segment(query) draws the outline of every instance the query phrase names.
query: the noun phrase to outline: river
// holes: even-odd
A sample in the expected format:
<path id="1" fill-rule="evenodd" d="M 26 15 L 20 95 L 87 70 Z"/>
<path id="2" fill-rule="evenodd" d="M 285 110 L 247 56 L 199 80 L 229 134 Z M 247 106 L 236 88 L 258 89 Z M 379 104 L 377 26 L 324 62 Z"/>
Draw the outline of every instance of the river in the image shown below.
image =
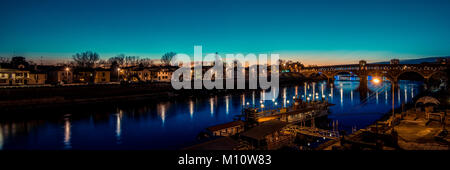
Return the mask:
<path id="1" fill-rule="evenodd" d="M 197 134 L 210 126 L 232 121 L 235 116 L 241 114 L 242 107 L 261 107 L 261 92 L 252 92 L 247 94 L 220 96 L 213 96 L 209 98 L 193 99 L 188 98 L 156 103 L 152 102 L 146 103 L 108 105 L 104 106 L 80 108 L 74 110 L 52 111 L 58 113 L 41 116 L 23 116 L 12 118 L 0 118 L 0 149 L 7 150 L 21 149 L 56 150 L 72 149 L 83 150 L 119 150 L 123 149 L 138 150 L 166 150 L 179 149 L 195 143 Z M 323 100 L 327 100 L 335 105 L 330 107 L 329 122 L 338 121 L 339 129 L 351 132 L 352 128 L 364 128 L 383 116 L 392 108 L 392 99 L 396 108 L 403 103 L 411 101 L 413 97 L 421 92 L 423 88 L 422 82 L 410 81 L 399 81 L 399 87 L 392 96 L 391 86 L 389 82 L 383 82 L 376 84 L 369 82 L 368 87 L 371 92 L 363 93 L 358 92 L 359 82 L 355 81 L 335 81 L 332 86 L 322 82 L 281 87 L 278 99 L 274 101 L 268 100 L 263 102 L 265 108 L 288 106 L 292 104 L 292 98 L 296 95 L 306 100 Z"/>

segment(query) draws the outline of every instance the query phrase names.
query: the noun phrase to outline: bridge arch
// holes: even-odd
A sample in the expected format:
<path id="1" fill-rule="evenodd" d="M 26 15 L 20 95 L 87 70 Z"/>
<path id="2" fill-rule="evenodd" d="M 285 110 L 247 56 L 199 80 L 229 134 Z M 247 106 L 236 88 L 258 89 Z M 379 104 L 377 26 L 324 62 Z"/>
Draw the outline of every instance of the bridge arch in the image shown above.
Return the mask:
<path id="1" fill-rule="evenodd" d="M 444 79 L 448 79 L 448 76 L 446 72 L 442 71 L 437 71 L 432 73 L 427 77 L 431 78 L 440 74 L 441 74 L 441 75 Z"/>
<path id="2" fill-rule="evenodd" d="M 419 76 L 423 79 L 421 80 L 424 80 L 428 77 L 421 72 L 412 70 L 407 70 L 409 71 L 404 71 L 400 73 L 396 76 L 396 79 L 397 81 L 401 79 L 402 78 L 404 78 L 404 76 L 408 76 L 409 73 L 409 76 L 415 76 L 417 79 L 417 76 Z"/>

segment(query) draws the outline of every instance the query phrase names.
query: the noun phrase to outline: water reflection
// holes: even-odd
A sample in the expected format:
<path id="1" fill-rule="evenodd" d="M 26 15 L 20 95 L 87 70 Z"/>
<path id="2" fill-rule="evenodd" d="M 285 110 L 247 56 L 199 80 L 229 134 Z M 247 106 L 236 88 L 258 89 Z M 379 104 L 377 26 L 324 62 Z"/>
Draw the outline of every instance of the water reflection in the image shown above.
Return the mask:
<path id="1" fill-rule="evenodd" d="M 2 150 L 4 141 L 3 137 L 3 133 L 4 133 L 1 124 L 0 126 L 0 150 Z"/>
<path id="2" fill-rule="evenodd" d="M 214 99 L 212 98 L 210 98 L 210 108 L 211 118 L 214 114 Z M 245 105 L 245 101 L 243 101 L 243 105 Z"/>
<path id="3" fill-rule="evenodd" d="M 193 103 L 192 98 L 189 102 L 189 109 L 190 113 L 189 111 L 190 115 L 191 120 L 192 119 L 194 114 L 194 101 Z"/>
<path id="4" fill-rule="evenodd" d="M 63 140 L 65 148 L 66 149 L 68 149 L 72 148 L 71 143 L 71 123 L 69 118 L 65 118 L 64 125 L 64 142 Z"/>
<path id="5" fill-rule="evenodd" d="M 42 148 L 53 149 L 177 149 L 196 140 L 197 134 L 210 126 L 231 121 L 237 115 L 241 114 L 242 108 L 250 104 L 256 107 L 266 109 L 276 107 L 287 107 L 293 104 L 292 99 L 296 96 L 304 100 L 328 100 L 336 105 L 330 107 L 330 122 L 330 127 L 338 127 L 343 130 L 360 129 L 365 127 L 381 117 L 391 109 L 392 103 L 397 107 L 403 103 L 411 101 L 415 94 L 420 93 L 422 87 L 420 82 L 400 81 L 398 88 L 394 88 L 397 92 L 392 93 L 392 87 L 388 81 L 377 85 L 368 83 L 369 95 L 363 98 L 358 90 L 359 82 L 341 82 L 337 81 L 335 86 L 326 82 L 304 83 L 290 87 L 282 87 L 280 98 L 266 101 L 264 94 L 257 91 L 252 93 L 202 98 L 181 99 L 171 102 L 150 103 L 146 102 L 115 106 L 102 106 L 93 110 L 80 108 L 72 113 L 70 117 L 64 116 L 59 116 L 21 120 L 0 120 L 0 149 Z M 64 137 L 54 138 L 55 133 Z M 63 130 L 61 130 L 61 122 L 63 122 Z M 334 97 L 340 100 L 333 101 Z M 362 92 L 365 96 L 368 92 Z"/>
<path id="6" fill-rule="evenodd" d="M 162 103 L 161 103 L 157 105 L 157 110 L 158 114 L 161 118 L 162 126 L 166 125 L 165 124 L 166 114 L 166 104 Z"/>
<path id="7" fill-rule="evenodd" d="M 229 113 L 229 96 L 225 96 L 225 99 L 226 111 L 227 116 Z"/>
<path id="8" fill-rule="evenodd" d="M 123 111 L 119 109 L 119 111 L 116 115 L 116 127 L 115 134 L 116 132 L 117 143 L 120 144 L 121 142 L 121 135 L 122 127 L 121 120 L 122 122 Z"/>

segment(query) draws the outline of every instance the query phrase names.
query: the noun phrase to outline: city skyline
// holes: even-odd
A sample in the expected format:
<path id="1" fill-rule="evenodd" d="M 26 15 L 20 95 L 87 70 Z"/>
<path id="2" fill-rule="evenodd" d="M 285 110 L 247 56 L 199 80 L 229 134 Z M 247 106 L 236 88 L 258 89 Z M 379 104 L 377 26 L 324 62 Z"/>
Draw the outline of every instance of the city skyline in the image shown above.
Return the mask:
<path id="1" fill-rule="evenodd" d="M 56 1 L 52 0 L 32 1 L 26 0 L 12 1 L 6 0 L 0 8 L 0 22 L 5 23 L 0 32 L 0 57 L 10 57 L 16 54 L 38 62 L 41 56 L 49 62 L 62 62 L 71 60 L 73 54 L 89 50 L 99 53 L 103 60 L 121 54 L 146 58 L 159 59 L 163 53 L 172 51 L 192 55 L 194 45 L 202 45 L 205 53 L 219 52 L 221 54 L 234 53 L 279 53 L 282 59 L 299 61 L 307 65 L 320 65 L 354 63 L 363 58 L 369 62 L 385 61 L 393 58 L 406 59 L 441 56 L 448 56 L 450 52 L 450 40 L 442 37 L 449 37 L 450 24 L 446 20 L 450 15 L 446 9 L 450 6 L 450 2 L 435 0 L 430 2 L 420 1 L 368 1 L 364 2 L 352 1 L 284 1 L 280 2 L 266 1 L 216 1 L 212 2 L 202 1 L 181 1 L 177 0 L 161 2 L 136 0 L 131 3 L 117 0 L 109 1 Z"/>

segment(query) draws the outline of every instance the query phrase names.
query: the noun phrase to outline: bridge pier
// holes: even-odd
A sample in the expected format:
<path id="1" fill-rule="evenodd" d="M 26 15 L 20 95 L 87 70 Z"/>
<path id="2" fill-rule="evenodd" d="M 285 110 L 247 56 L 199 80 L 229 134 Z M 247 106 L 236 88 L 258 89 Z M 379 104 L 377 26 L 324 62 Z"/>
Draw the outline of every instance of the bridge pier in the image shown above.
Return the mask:
<path id="1" fill-rule="evenodd" d="M 429 78 L 424 78 L 424 90 L 428 90 L 430 87 L 430 82 Z"/>
<path id="2" fill-rule="evenodd" d="M 328 88 L 331 84 L 334 84 L 335 79 L 333 78 L 335 77 L 328 77 L 327 80 L 327 84 Z"/>

